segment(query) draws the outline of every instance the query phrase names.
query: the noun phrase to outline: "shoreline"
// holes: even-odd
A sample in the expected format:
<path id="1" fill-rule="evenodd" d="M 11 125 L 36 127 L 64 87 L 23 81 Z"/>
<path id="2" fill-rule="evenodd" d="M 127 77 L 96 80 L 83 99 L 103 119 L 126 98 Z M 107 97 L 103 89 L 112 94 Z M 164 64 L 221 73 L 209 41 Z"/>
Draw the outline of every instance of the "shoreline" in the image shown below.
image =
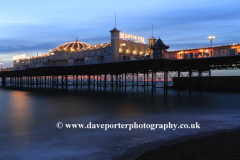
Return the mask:
<path id="1" fill-rule="evenodd" d="M 138 160 L 142 160 L 149 159 L 153 160 L 166 159 L 221 159 L 234 159 L 234 157 L 229 156 L 236 156 L 235 159 L 240 156 L 240 127 L 235 128 L 218 130 L 206 132 L 200 132 L 196 134 L 192 135 L 188 135 L 167 140 L 160 140 L 137 145 L 139 146 L 128 148 L 127 151 L 122 154 L 113 157 L 114 160 L 126 159 L 131 160 L 135 159 Z M 232 153 L 225 157 L 220 153 L 224 154 L 226 150 L 226 153 Z M 213 157 L 214 154 L 220 157 Z M 229 150 L 229 147 L 234 150 L 233 151 Z M 206 151 L 208 151 L 206 156 Z"/>
<path id="2" fill-rule="evenodd" d="M 149 151 L 142 155 L 138 158 L 135 160 L 140 160 L 149 159 L 153 160 L 162 159 L 239 159 L 240 157 L 240 131 L 238 128 L 238 130 L 221 133 L 214 135 L 195 139 L 186 141 L 185 142 L 177 143 L 172 145 L 168 145 L 160 147 L 156 150 Z"/>

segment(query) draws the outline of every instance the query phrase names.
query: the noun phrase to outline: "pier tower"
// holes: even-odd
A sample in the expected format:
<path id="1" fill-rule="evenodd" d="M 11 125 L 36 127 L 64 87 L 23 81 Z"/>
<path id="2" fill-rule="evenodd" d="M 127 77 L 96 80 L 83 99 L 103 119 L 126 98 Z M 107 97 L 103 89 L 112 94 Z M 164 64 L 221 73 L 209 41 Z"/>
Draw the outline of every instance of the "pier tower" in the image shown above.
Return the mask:
<path id="1" fill-rule="evenodd" d="M 119 56 L 119 39 L 120 39 L 119 35 L 121 31 L 120 31 L 116 28 L 115 28 L 110 31 L 111 35 L 111 48 L 110 52 L 111 52 L 112 61 L 117 61 L 117 59 Z"/>
<path id="2" fill-rule="evenodd" d="M 156 43 L 152 46 L 150 47 L 153 51 L 153 57 L 156 58 L 166 58 L 165 53 L 167 48 L 168 50 L 169 46 L 165 45 L 160 38 L 159 38 Z"/>

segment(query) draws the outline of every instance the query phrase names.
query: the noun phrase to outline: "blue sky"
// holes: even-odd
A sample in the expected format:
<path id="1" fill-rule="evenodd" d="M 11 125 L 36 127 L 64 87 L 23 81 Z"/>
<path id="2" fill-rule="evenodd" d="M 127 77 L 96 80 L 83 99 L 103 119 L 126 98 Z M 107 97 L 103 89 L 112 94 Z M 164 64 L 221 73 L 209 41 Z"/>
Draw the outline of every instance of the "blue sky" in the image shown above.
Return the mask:
<path id="1" fill-rule="evenodd" d="M 210 45 L 208 38 L 209 35 L 215 35 L 216 39 L 214 40 L 213 45 L 219 45 L 235 43 L 240 43 L 240 14 L 239 12 L 240 0 L 203 0 L 199 1 L 195 0 L 170 0 L 166 1 L 160 0 L 130 0 L 114 1 L 106 0 L 98 1 L 94 0 L 90 1 L 73 0 L 69 1 L 63 0 L 59 0 L 55 1 L 51 0 L 32 1 L 26 0 L 12 0 L 6 1 L 0 0 L 0 57 L 4 67 L 10 67 L 12 64 L 12 56 L 25 53 L 28 57 L 38 54 L 45 53 L 64 43 L 73 41 L 77 38 L 81 41 L 92 45 L 106 42 L 110 42 L 110 31 L 114 26 L 115 13 L 117 13 L 117 28 L 125 33 L 141 36 L 145 37 L 145 41 L 151 37 L 151 28 L 154 23 L 154 38 L 160 37 L 166 45 L 170 46 L 169 50 L 182 49 L 197 47 L 205 47 Z"/>

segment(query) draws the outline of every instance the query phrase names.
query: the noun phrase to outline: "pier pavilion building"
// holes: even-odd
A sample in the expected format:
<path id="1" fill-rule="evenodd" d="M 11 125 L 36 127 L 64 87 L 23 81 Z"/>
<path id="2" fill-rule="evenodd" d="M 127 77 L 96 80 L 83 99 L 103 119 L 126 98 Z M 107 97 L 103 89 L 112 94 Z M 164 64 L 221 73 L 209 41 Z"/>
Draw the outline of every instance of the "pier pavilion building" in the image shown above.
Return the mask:
<path id="1" fill-rule="evenodd" d="M 168 51 L 166 57 L 166 58 L 175 59 L 184 59 L 199 58 L 216 57 L 223 56 L 240 55 L 240 43 L 232 43 L 234 44 L 225 45 L 221 45 L 210 47 L 195 48 L 179 50 Z"/>
<path id="2" fill-rule="evenodd" d="M 31 67 L 39 67 L 55 65 L 59 66 L 70 65 L 93 64 L 100 63 L 104 63 L 117 61 L 132 60 L 149 58 L 153 58 L 153 51 L 149 48 L 156 43 L 156 39 L 152 36 L 152 37 L 148 39 L 148 43 L 146 45 L 143 37 L 136 36 L 123 33 L 115 28 L 110 30 L 111 38 L 111 42 L 104 43 L 92 45 L 82 42 L 78 41 L 78 39 L 74 42 L 65 43 L 49 51 L 49 53 L 33 56 L 27 59 L 26 55 L 22 56 L 15 56 L 13 64 L 13 69 L 16 70 L 21 69 L 25 69 Z"/>

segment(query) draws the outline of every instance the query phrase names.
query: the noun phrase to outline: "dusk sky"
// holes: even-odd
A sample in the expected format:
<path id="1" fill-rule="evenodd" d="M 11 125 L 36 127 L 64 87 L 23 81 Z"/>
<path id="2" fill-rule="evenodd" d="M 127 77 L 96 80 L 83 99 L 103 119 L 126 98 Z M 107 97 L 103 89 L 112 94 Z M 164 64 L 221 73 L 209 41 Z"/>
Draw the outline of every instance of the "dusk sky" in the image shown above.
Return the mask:
<path id="1" fill-rule="evenodd" d="M 210 46 L 209 35 L 213 35 L 217 37 L 213 41 L 213 45 L 219 45 L 236 43 L 240 43 L 240 14 L 239 12 L 240 0 L 203 0 L 199 1 L 187 0 L 171 0 L 167 1 L 151 0 L 146 1 L 136 0 L 132 0 L 112 1 L 108 0 L 98 1 L 93 0 L 89 1 L 81 1 L 73 0 L 69 1 L 63 0 L 40 0 L 42 1 L 17 0 L 5 1 L 1 0 L 0 19 L 0 57 L 4 67 L 11 67 L 14 55 L 25 54 L 29 57 L 48 52 L 61 44 L 74 41 L 78 38 L 81 41 L 92 45 L 102 43 L 110 42 L 110 35 L 109 30 L 114 29 L 115 17 L 115 13 L 117 13 L 117 29 L 125 33 L 131 34 L 144 37 L 146 44 L 149 37 L 150 39 L 152 32 L 152 23 L 154 26 L 154 37 L 162 39 L 165 44 L 170 46 L 169 50 L 203 47 Z"/>

